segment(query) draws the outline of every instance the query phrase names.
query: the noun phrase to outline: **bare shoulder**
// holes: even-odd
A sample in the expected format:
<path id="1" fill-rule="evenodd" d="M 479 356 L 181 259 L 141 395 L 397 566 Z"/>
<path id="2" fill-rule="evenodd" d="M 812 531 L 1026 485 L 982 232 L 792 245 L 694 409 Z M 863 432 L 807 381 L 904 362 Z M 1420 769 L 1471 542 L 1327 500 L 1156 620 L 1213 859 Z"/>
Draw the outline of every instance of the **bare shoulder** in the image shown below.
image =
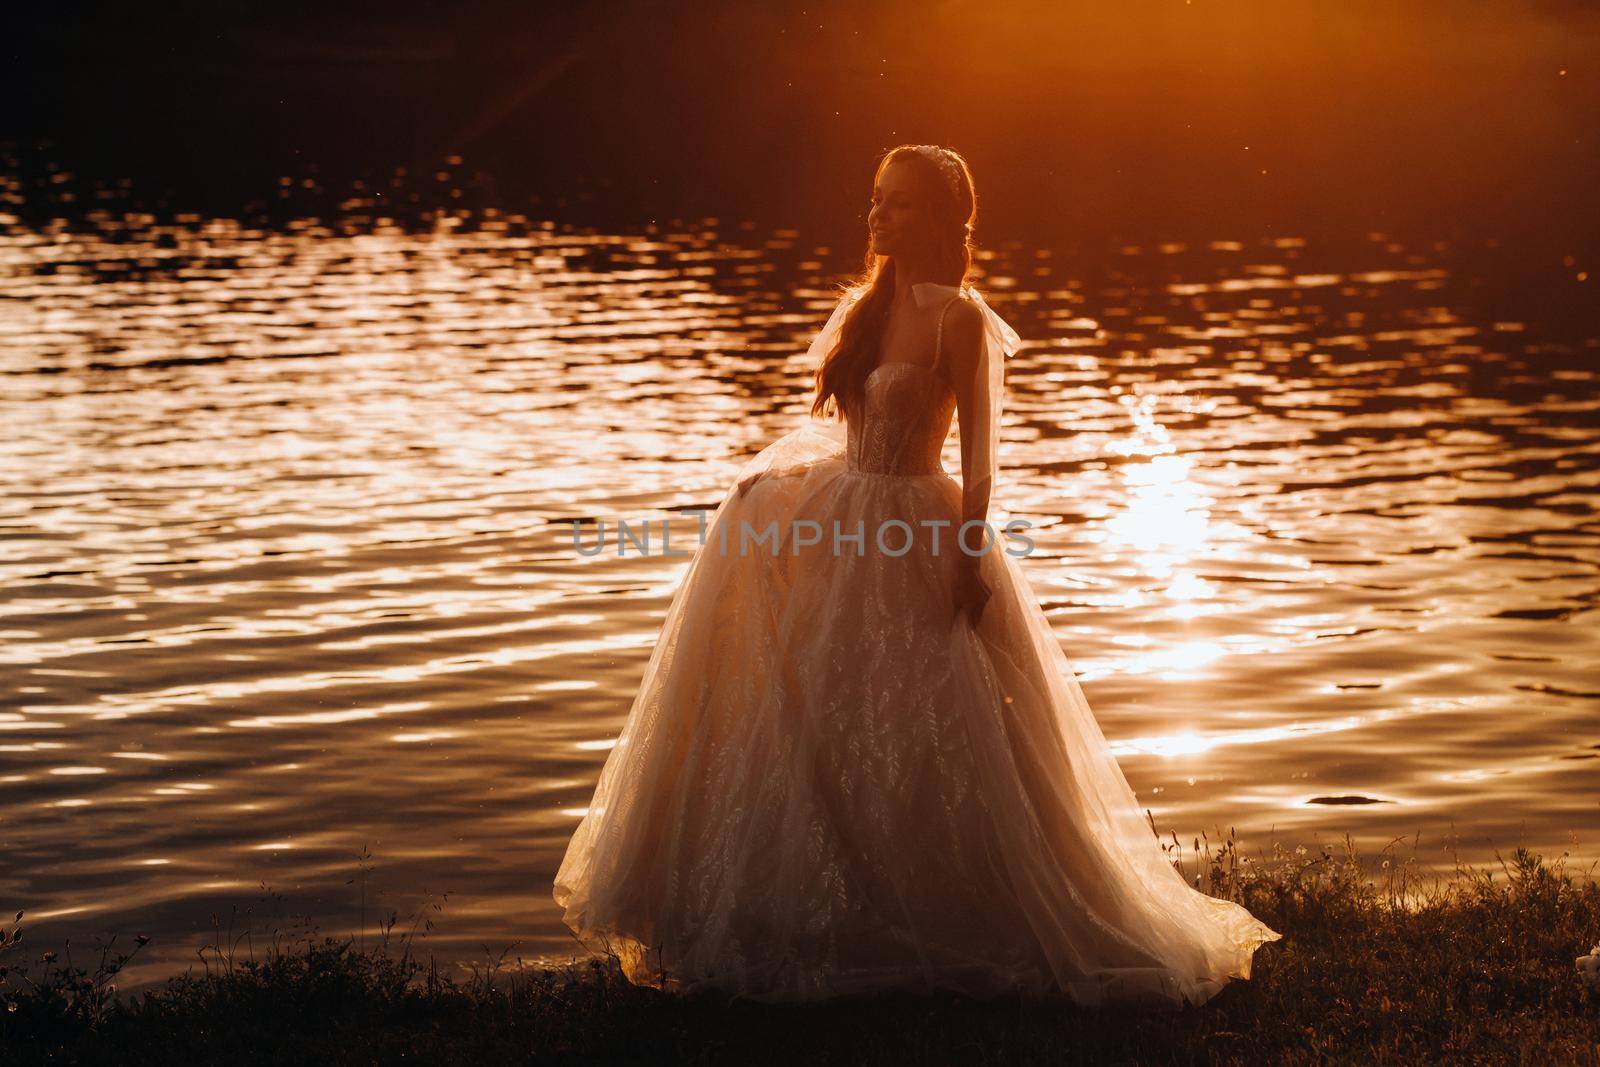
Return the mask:
<path id="1" fill-rule="evenodd" d="M 952 301 L 945 310 L 946 318 L 946 329 L 964 329 L 976 335 L 982 323 L 982 314 L 976 302 L 969 295 L 963 294 Z"/>
<path id="2" fill-rule="evenodd" d="M 946 359 L 951 367 L 957 369 L 971 369 L 976 363 L 979 356 L 983 326 L 983 315 L 975 302 L 965 295 L 952 301 L 943 311 L 943 348 Z"/>

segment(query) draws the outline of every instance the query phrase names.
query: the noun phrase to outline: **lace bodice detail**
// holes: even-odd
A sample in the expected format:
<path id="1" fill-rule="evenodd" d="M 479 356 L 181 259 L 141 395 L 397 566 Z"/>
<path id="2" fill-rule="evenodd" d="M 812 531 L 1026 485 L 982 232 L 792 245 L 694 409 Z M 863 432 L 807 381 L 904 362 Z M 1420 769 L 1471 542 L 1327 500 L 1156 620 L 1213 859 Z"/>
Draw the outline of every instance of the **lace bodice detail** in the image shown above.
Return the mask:
<path id="1" fill-rule="evenodd" d="M 862 401 L 847 408 L 848 437 L 847 458 L 849 469 L 862 472 L 901 475 L 946 474 L 940 459 L 956 405 L 955 394 L 934 367 L 905 362 L 888 362 L 875 367 L 864 384 Z"/>

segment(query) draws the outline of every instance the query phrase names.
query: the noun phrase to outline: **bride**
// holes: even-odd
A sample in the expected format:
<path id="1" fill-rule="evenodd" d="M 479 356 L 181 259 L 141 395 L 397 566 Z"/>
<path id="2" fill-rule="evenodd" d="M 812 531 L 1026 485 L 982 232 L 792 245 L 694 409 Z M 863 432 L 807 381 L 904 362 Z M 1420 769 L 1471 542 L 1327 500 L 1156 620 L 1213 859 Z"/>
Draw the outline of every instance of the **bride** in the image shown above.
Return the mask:
<path id="1" fill-rule="evenodd" d="M 1015 557 L 1026 538 L 989 524 L 1006 360 L 1021 340 L 969 283 L 976 199 L 967 163 L 953 150 L 922 144 L 891 149 L 876 168 L 866 268 L 810 345 L 817 390 L 809 418 L 749 461 L 710 518 L 670 607 L 632 708 L 554 880 L 565 922 L 586 946 L 617 955 L 630 981 L 686 991 L 718 990 L 759 1000 L 794 1001 L 881 991 L 1060 992 L 1082 1006 L 1131 1001 L 1203 1004 L 1231 978 L 1248 978 L 1255 949 L 1281 936 L 1240 906 L 1193 889 L 1163 854 Z M 959 424 L 961 484 L 940 463 L 954 413 Z"/>

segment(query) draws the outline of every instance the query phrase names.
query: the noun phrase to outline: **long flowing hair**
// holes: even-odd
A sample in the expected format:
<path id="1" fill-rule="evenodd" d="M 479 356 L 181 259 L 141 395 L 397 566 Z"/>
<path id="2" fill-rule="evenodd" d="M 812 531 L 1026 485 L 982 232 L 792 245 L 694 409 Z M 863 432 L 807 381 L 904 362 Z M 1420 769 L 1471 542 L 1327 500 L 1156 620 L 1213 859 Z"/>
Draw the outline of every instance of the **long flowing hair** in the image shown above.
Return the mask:
<path id="1" fill-rule="evenodd" d="M 876 365 L 895 286 L 895 264 L 893 256 L 877 254 L 869 243 L 862 271 L 849 283 L 843 295 L 857 297 L 841 324 L 839 341 L 815 371 L 816 395 L 811 409 L 813 416 L 842 415 L 848 404 L 861 397 L 866 379 Z M 973 236 L 977 215 L 977 202 L 971 172 L 964 158 L 953 149 L 904 144 L 887 151 L 874 171 L 874 187 L 889 164 L 902 160 L 920 169 L 928 195 L 938 283 L 959 286 L 966 285 L 973 261 Z"/>

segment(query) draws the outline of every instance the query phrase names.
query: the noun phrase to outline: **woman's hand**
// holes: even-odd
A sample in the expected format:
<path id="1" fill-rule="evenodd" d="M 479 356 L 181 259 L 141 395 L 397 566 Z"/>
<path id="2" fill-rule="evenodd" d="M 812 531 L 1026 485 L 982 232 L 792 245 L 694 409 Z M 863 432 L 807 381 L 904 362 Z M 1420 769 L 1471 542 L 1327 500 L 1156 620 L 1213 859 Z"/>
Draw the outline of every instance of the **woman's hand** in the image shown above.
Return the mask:
<path id="1" fill-rule="evenodd" d="M 954 608 L 958 617 L 964 613 L 973 627 L 977 626 L 985 606 L 992 592 L 979 573 L 976 558 L 962 557 L 962 562 L 958 567 L 954 585 Z"/>

